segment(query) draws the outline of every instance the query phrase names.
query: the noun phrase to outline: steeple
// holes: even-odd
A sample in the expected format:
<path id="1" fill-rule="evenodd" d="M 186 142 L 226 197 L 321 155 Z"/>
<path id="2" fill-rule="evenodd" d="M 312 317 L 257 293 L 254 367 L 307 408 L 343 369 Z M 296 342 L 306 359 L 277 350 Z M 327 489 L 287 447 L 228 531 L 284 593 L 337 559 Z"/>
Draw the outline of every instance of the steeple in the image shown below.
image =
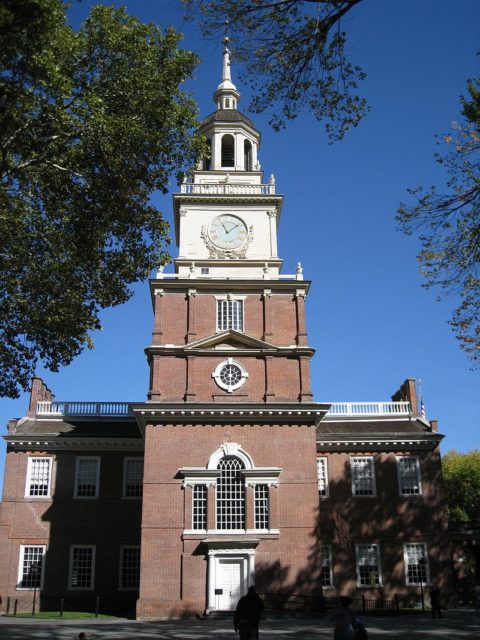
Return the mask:
<path id="1" fill-rule="evenodd" d="M 215 92 L 213 97 L 218 109 L 236 109 L 240 97 L 240 93 L 237 90 L 231 79 L 231 74 L 230 51 L 228 47 L 229 37 L 225 36 L 223 41 L 224 45 L 223 58 L 222 82 L 218 86 L 217 91 Z"/>

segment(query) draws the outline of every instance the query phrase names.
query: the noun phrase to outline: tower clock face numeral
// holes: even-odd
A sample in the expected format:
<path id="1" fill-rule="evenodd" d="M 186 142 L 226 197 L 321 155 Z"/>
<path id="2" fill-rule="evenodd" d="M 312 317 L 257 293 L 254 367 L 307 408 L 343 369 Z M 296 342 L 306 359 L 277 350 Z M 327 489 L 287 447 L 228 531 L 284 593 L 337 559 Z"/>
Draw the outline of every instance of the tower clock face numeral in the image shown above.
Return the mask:
<path id="1" fill-rule="evenodd" d="M 246 242 L 248 235 L 248 230 L 243 220 L 236 216 L 228 214 L 222 214 L 213 219 L 210 224 L 208 232 L 211 240 L 217 247 L 227 250 L 239 248 Z"/>

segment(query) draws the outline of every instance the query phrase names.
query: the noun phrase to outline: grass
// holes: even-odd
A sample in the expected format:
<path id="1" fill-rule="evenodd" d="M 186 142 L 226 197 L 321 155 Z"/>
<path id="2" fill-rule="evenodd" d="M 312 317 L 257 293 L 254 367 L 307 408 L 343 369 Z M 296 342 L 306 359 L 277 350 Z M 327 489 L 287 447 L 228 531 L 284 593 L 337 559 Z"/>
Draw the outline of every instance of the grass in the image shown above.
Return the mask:
<path id="1" fill-rule="evenodd" d="M 90 619 L 95 618 L 95 614 L 88 612 L 64 611 L 63 616 L 60 616 L 60 611 L 42 611 L 35 613 L 35 618 L 50 619 L 55 618 L 70 619 Z M 33 617 L 31 612 L 19 612 L 15 617 L 22 618 L 29 618 Z M 100 619 L 114 619 L 116 616 L 104 614 L 99 614 L 97 618 Z M 14 617 L 11 613 L 9 617 Z"/>

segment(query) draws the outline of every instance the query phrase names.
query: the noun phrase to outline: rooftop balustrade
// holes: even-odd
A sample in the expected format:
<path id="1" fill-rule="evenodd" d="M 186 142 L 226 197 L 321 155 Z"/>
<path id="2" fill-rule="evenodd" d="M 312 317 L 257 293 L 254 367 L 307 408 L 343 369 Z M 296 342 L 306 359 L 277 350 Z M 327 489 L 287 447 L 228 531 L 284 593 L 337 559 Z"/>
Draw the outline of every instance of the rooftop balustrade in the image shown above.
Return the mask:
<path id="1" fill-rule="evenodd" d="M 275 184 L 240 184 L 220 183 L 222 184 L 190 183 L 186 182 L 181 184 L 181 193 L 191 195 L 275 195 Z"/>
<path id="2" fill-rule="evenodd" d="M 61 417 L 65 416 L 86 417 L 129 417 L 133 415 L 130 402 L 81 402 L 41 401 L 37 403 L 36 417 Z M 326 417 L 394 417 L 409 416 L 411 411 L 409 402 L 340 402 L 332 403 Z"/>

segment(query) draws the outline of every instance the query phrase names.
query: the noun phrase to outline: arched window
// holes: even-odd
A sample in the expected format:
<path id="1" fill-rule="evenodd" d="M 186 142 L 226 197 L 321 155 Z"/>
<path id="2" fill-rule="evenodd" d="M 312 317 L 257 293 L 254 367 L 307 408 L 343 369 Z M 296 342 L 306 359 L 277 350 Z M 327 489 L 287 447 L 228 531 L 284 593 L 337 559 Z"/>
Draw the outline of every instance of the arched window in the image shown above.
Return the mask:
<path id="1" fill-rule="evenodd" d="M 239 459 L 234 457 L 224 457 L 219 462 L 217 468 L 221 471 L 217 481 L 216 496 L 216 528 L 219 530 L 236 530 L 245 529 L 245 484 L 241 472 L 243 466 Z"/>
<path id="2" fill-rule="evenodd" d="M 221 153 L 222 163 L 222 167 L 235 167 L 234 139 L 232 135 L 228 134 L 222 137 L 222 149 Z"/>
<path id="3" fill-rule="evenodd" d="M 244 143 L 244 167 L 246 171 L 252 171 L 252 146 L 250 142 L 251 141 L 245 140 Z"/>
<path id="4" fill-rule="evenodd" d="M 210 170 L 211 166 L 211 139 L 207 139 L 206 141 L 208 149 L 206 155 L 203 159 L 202 168 L 204 170 Z"/>

